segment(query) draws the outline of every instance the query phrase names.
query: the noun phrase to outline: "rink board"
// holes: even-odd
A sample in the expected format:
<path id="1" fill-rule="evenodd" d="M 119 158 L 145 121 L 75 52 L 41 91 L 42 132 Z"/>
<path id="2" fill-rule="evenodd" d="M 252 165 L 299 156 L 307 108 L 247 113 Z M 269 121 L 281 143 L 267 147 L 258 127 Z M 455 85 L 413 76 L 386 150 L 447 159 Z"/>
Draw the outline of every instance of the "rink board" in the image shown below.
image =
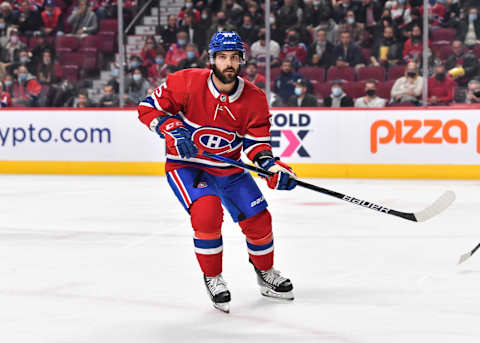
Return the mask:
<path id="1" fill-rule="evenodd" d="M 480 179 L 480 108 L 447 107 L 443 108 L 395 108 L 368 110 L 346 109 L 342 110 L 278 108 L 272 110 L 272 143 L 274 153 L 293 166 L 299 176 L 304 177 L 404 178 L 427 178 Z M 165 150 L 163 141 L 139 122 L 136 110 L 116 110 L 93 109 L 86 110 L 44 109 L 1 110 L 0 117 L 0 172 L 16 174 L 89 174 L 112 175 L 164 175 Z M 228 140 L 220 143 L 229 145 Z"/>

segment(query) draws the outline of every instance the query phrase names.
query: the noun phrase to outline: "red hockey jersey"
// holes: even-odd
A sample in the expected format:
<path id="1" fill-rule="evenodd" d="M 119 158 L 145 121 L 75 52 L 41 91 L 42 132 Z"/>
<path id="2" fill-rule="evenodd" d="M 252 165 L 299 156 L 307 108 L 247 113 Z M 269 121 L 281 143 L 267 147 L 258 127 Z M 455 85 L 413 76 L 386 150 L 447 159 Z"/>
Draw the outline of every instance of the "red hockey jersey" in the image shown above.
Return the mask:
<path id="1" fill-rule="evenodd" d="M 231 94 L 223 94 L 215 87 L 210 70 L 193 68 L 179 71 L 168 75 L 167 80 L 150 95 L 138 105 L 139 119 L 153 131 L 161 118 L 165 116 L 178 115 L 192 134 L 192 140 L 199 149 L 224 156 L 239 161 L 242 149 L 251 160 L 259 151 L 271 150 L 270 141 L 270 115 L 265 95 L 262 91 L 251 83 L 239 77 L 236 88 Z M 198 155 L 194 158 L 182 159 L 173 151 L 167 151 L 166 172 L 185 166 L 195 166 L 215 175 L 224 176 L 239 172 L 239 168 Z"/>

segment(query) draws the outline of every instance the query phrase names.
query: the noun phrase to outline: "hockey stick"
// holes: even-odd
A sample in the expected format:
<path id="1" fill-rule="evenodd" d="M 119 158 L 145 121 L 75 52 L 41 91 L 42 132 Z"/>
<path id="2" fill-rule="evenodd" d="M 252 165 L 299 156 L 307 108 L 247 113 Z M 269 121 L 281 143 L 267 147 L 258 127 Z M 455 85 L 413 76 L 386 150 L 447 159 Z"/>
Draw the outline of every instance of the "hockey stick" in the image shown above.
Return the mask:
<path id="1" fill-rule="evenodd" d="M 373 210 L 412 221 L 419 222 L 425 221 L 439 214 L 451 205 L 455 198 L 455 193 L 452 191 L 446 191 L 432 204 L 423 210 L 411 213 L 398 211 L 344 194 L 320 187 L 297 179 L 296 181 L 299 186 L 318 192 Z M 275 174 L 252 165 L 246 164 L 241 161 L 237 161 L 218 155 L 213 154 L 203 151 L 203 155 L 212 159 L 224 162 L 237 167 L 247 170 L 252 171 L 264 176 L 272 176 Z"/>
<path id="2" fill-rule="evenodd" d="M 461 256 L 459 261 L 458 264 L 460 264 L 462 263 L 472 256 L 480 247 L 480 242 L 474 249 L 469 252 L 464 254 Z"/>

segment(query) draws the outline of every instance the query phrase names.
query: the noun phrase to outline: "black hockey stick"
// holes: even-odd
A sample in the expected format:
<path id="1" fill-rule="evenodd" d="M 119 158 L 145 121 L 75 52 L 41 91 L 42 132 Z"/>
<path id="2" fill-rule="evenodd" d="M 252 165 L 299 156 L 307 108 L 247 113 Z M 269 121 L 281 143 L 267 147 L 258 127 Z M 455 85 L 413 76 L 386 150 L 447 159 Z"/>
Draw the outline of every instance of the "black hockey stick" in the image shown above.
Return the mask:
<path id="1" fill-rule="evenodd" d="M 458 264 L 460 264 L 462 263 L 472 256 L 480 247 L 480 242 L 474 249 L 469 252 L 464 254 L 461 256 L 459 261 Z"/>
<path id="2" fill-rule="evenodd" d="M 296 179 L 297 185 L 318 192 L 373 210 L 412 221 L 419 222 L 425 221 L 437 215 L 450 206 L 455 199 L 455 193 L 452 191 L 446 191 L 433 203 L 428 207 L 421 211 L 409 213 L 395 210 L 347 195 L 327 189 Z M 212 159 L 224 162 L 237 167 L 247 170 L 252 171 L 264 176 L 272 176 L 275 174 L 252 165 L 246 164 L 241 161 L 237 161 L 218 155 L 213 154 L 206 152 L 202 152 L 203 155 Z"/>

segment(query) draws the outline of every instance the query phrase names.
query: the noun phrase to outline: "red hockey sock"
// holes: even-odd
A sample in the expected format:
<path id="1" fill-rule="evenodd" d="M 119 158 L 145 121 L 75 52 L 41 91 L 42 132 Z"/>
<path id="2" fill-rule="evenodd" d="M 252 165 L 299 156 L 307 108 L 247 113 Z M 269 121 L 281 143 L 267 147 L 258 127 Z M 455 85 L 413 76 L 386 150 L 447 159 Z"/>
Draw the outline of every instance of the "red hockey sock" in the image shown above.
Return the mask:
<path id="1" fill-rule="evenodd" d="M 196 200 L 190 207 L 191 223 L 194 230 L 194 240 L 195 252 L 201 269 L 205 275 L 211 277 L 216 276 L 222 272 L 222 260 L 223 244 L 221 234 L 221 227 L 223 219 L 223 210 L 221 206 L 221 202 L 219 198 L 215 196 L 205 196 Z"/>
<path id="2" fill-rule="evenodd" d="M 273 267 L 274 255 L 274 250 L 271 217 L 269 211 L 265 209 L 265 210 L 254 216 L 240 222 L 239 224 L 246 237 L 248 250 L 250 258 L 255 267 L 261 270 L 267 270 Z"/>

